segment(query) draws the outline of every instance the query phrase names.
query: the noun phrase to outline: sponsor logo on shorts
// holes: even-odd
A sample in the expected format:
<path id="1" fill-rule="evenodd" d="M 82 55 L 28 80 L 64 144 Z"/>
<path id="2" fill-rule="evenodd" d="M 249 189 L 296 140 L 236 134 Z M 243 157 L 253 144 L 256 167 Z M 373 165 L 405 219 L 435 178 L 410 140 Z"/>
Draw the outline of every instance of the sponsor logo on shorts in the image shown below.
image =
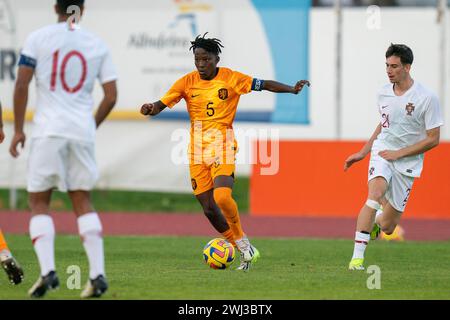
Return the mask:
<path id="1" fill-rule="evenodd" d="M 369 174 L 370 176 L 373 175 L 375 168 L 373 167 L 372 166 L 369 170 Z"/>

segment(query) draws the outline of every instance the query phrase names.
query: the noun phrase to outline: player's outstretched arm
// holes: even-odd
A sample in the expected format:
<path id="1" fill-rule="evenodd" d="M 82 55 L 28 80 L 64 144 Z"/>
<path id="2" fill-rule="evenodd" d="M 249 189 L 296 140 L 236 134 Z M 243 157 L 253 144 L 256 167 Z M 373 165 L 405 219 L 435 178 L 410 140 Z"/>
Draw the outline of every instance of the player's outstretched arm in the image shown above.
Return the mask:
<path id="1" fill-rule="evenodd" d="M 366 156 L 371 150 L 373 143 L 381 131 L 381 124 L 378 124 L 378 125 L 373 133 L 371 137 L 360 151 L 356 153 L 351 155 L 345 160 L 344 167 L 344 171 L 347 171 L 353 164 L 354 163 L 359 161 L 365 158 Z"/>
<path id="2" fill-rule="evenodd" d="M 34 68 L 26 66 L 19 66 L 17 78 L 15 86 L 14 95 L 14 128 L 15 132 L 11 142 L 10 149 L 10 154 L 14 157 L 18 157 L 19 153 L 17 150 L 18 145 L 20 144 L 22 148 L 24 147 L 26 138 L 23 130 L 25 118 L 25 114 L 28 100 L 28 93 L 29 85 L 32 79 L 34 72 Z"/>
<path id="3" fill-rule="evenodd" d="M 5 135 L 4 137 L 3 126 L 2 114 L 2 110 L 1 101 L 0 103 L 0 143 L 2 143 L 4 139 Z"/>
<path id="4" fill-rule="evenodd" d="M 140 110 L 141 114 L 145 115 L 145 116 L 149 115 L 151 116 L 155 116 L 165 109 L 167 106 L 164 104 L 159 100 L 158 101 L 153 103 L 149 103 L 142 105 L 141 109 Z"/>
<path id="5" fill-rule="evenodd" d="M 294 86 L 290 86 L 276 81 L 270 80 L 264 80 L 262 90 L 265 90 L 278 93 L 288 93 L 297 94 L 302 90 L 305 85 L 310 86 L 310 82 L 307 80 L 301 80 L 297 82 Z"/>
<path id="6" fill-rule="evenodd" d="M 103 122 L 116 104 L 117 96 L 117 88 L 116 81 L 110 81 L 102 85 L 104 93 L 104 97 L 99 106 L 95 115 L 96 127 L 98 128 L 102 122 Z"/>

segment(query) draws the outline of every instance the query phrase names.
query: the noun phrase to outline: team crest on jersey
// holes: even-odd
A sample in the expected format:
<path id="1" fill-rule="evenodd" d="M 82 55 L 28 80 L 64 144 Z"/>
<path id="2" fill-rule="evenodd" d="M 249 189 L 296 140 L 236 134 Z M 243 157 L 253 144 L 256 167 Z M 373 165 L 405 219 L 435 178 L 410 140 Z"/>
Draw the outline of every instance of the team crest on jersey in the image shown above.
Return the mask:
<path id="1" fill-rule="evenodd" d="M 197 189 L 197 183 L 195 179 L 191 179 L 192 189 L 195 190 Z"/>
<path id="2" fill-rule="evenodd" d="M 228 90 L 224 88 L 222 88 L 218 90 L 218 95 L 221 100 L 224 100 L 228 98 Z"/>
<path id="3" fill-rule="evenodd" d="M 407 115 L 413 116 L 412 115 L 413 110 L 414 112 L 415 107 L 413 103 L 408 103 L 405 108 L 406 112 L 407 110 Z"/>

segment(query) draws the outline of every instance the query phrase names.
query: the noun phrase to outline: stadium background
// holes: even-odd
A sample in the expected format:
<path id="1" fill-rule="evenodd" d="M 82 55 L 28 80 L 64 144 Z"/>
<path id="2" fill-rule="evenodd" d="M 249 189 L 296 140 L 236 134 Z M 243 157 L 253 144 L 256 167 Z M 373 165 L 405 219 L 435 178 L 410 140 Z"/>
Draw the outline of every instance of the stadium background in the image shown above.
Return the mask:
<path id="1" fill-rule="evenodd" d="M 157 100 L 174 81 L 194 67 L 188 41 L 208 31 L 210 36 L 220 38 L 225 45 L 220 64 L 255 77 L 293 83 L 298 79 L 309 79 L 313 85 L 298 96 L 276 95 L 267 92 L 250 94 L 241 98 L 235 127 L 240 148 L 236 175 L 246 189 L 238 192 L 247 232 L 252 236 L 353 238 L 354 218 L 366 196 L 366 179 L 367 159 L 344 174 L 342 169 L 345 158 L 362 146 L 376 126 L 378 117 L 375 102 L 376 91 L 387 81 L 384 65 L 384 52 L 391 42 L 408 44 L 416 54 L 412 75 L 439 95 L 446 124 L 450 121 L 450 79 L 449 48 L 450 22 L 448 12 L 439 18 L 435 1 L 342 1 L 340 33 L 338 33 L 339 17 L 332 1 L 303 1 L 248 0 L 230 1 L 185 0 L 87 1 L 82 25 L 102 37 L 110 47 L 119 76 L 119 99 L 114 111 L 97 133 L 97 157 L 100 173 L 97 189 L 104 193 L 125 191 L 131 210 L 154 214 L 102 214 L 105 224 L 105 234 L 115 235 L 130 234 L 176 234 L 210 236 L 215 234 L 200 212 L 200 206 L 172 206 L 172 201 L 155 210 L 136 209 L 132 194 L 140 192 L 140 201 L 157 201 L 169 194 L 183 194 L 192 199 L 186 152 L 189 123 L 182 103 L 159 119 L 149 120 L 138 115 L 141 103 Z M 26 208 L 20 207 L 21 190 L 25 187 L 28 143 L 19 159 L 13 160 L 7 151 L 12 133 L 12 95 L 18 54 L 27 34 L 37 28 L 56 21 L 52 8 L 54 0 L 0 0 L 0 94 L 4 112 L 6 140 L 0 147 L 0 185 L 4 196 L 0 204 L 0 225 L 5 232 L 23 234 L 28 229 Z M 441 145 L 426 156 L 424 174 L 417 182 L 405 215 L 406 238 L 412 240 L 450 240 L 450 207 L 448 202 L 450 174 L 450 129 L 445 124 L 441 131 Z M 65 211 L 55 216 L 58 233 L 77 234 L 75 220 L 64 205 L 54 203 L 54 209 Z M 28 118 L 32 116 L 35 98 L 33 82 L 30 96 Z M 264 170 L 273 165 L 276 175 L 265 175 Z M 97 102 L 102 96 L 98 86 L 95 92 Z M 377 4 L 398 4 L 394 6 L 368 7 Z M 30 132 L 32 123 L 26 123 L 26 133 Z M 199 215 L 185 215 L 188 210 Z M 122 206 L 109 211 L 124 210 Z"/>
<path id="2" fill-rule="evenodd" d="M 106 40 L 112 51 L 119 75 L 119 100 L 110 120 L 98 131 L 97 154 L 101 176 L 97 188 L 104 189 L 191 192 L 185 158 L 188 124 L 184 104 L 180 103 L 173 111 L 163 113 L 168 120 L 149 122 L 138 114 L 139 106 L 144 102 L 156 100 L 167 90 L 172 82 L 193 68 L 192 55 L 188 52 L 189 42 L 196 34 L 207 32 L 223 40 L 225 47 L 220 64 L 257 77 L 291 83 L 300 78 L 309 78 L 314 85 L 299 96 L 254 93 L 242 97 L 237 118 L 253 121 L 236 122 L 239 145 L 237 176 L 250 176 L 252 165 L 257 162 L 252 151 L 254 140 L 279 136 L 280 141 L 340 141 L 362 141 L 370 136 L 377 123 L 377 112 L 374 101 L 376 92 L 386 81 L 383 56 L 390 42 L 408 43 L 417 55 L 412 74 L 437 93 L 443 102 L 444 117 L 448 118 L 449 71 L 445 73 L 445 90 L 441 89 L 440 69 L 448 70 L 448 63 L 440 65 L 441 26 L 437 22 L 437 13 L 435 7 L 381 7 L 379 14 L 364 7 L 344 7 L 342 12 L 341 101 L 338 115 L 336 98 L 336 14 L 332 7 L 313 8 L 308 16 L 308 1 L 134 1 L 131 7 L 125 1 L 97 1 L 88 4 L 82 24 Z M 2 100 L 7 120 L 11 118 L 11 111 L 14 71 L 7 67 L 16 60 L 21 45 L 30 31 L 56 20 L 52 11 L 52 1 L 2 1 L 1 44 L 3 68 L 0 73 Z M 311 179 L 326 183 L 328 190 L 345 190 L 339 197 L 353 194 L 353 190 L 363 197 L 364 169 L 354 180 L 351 173 L 329 180 L 327 168 L 337 169 L 347 154 L 335 154 L 342 148 L 330 149 L 321 158 L 314 154 L 310 165 L 320 168 Z M 0 146 L 0 187 L 25 187 L 27 149 L 18 160 L 12 161 L 6 143 Z M 266 190 L 265 180 L 276 183 L 274 188 L 284 190 L 310 189 L 309 195 L 322 193 L 308 183 L 293 184 L 296 179 L 281 179 L 283 173 L 288 171 L 290 177 L 300 177 L 305 166 L 299 161 L 295 168 L 283 168 L 280 175 L 267 177 L 257 183 Z M 426 185 L 440 185 L 429 172 L 436 169 L 437 179 L 449 177 L 448 166 L 427 161 L 424 178 Z M 321 204 L 314 199 L 306 201 L 293 201 L 287 213 L 315 214 L 312 207 L 298 208 L 301 202 L 314 202 L 313 207 Z M 267 206 L 257 189 L 252 191 L 252 207 Z M 289 144 L 281 155 L 282 159 L 302 156 L 293 149 L 296 144 Z M 426 188 L 437 200 L 449 192 L 448 186 L 441 188 Z M 349 207 L 346 202 L 340 204 L 341 212 L 354 212 L 359 204 Z M 444 144 L 435 151 L 448 160 L 448 150 Z M 442 142 L 450 138 L 449 126 L 443 126 Z M 433 214 L 442 215 L 441 209 L 450 217 L 449 209 L 440 206 Z M 29 111 L 34 109 L 34 86 L 29 104 Z M 10 137 L 11 125 L 7 121 L 5 131 Z M 418 213 L 413 202 L 408 209 Z M 96 96 L 99 102 L 101 92 L 97 87 Z M 337 188 L 342 181 L 347 188 Z M 416 194 L 412 199 L 426 199 Z M 282 200 L 269 198 L 274 204 Z M 298 147 L 308 152 L 309 148 Z M 270 215 L 278 212 L 263 212 Z M 357 148 L 345 150 L 351 152 Z"/>

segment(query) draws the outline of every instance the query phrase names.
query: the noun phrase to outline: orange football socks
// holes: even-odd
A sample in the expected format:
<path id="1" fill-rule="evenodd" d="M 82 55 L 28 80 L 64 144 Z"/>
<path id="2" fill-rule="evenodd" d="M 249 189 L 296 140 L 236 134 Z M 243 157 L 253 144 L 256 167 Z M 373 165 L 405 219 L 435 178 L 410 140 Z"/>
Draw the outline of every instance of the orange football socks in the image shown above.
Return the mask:
<path id="1" fill-rule="evenodd" d="M 0 252 L 4 250 L 8 250 L 9 251 L 6 241 L 1 230 L 0 231 Z"/>
<path id="2" fill-rule="evenodd" d="M 231 243 L 235 248 L 236 246 L 236 242 L 235 244 L 233 232 L 231 228 L 230 227 L 227 231 L 223 232 L 222 233 L 222 234 L 227 241 Z"/>
<path id="3" fill-rule="evenodd" d="M 214 199 L 216 203 L 219 207 L 223 213 L 227 221 L 234 236 L 234 239 L 241 239 L 244 234 L 242 228 L 238 211 L 238 208 L 236 203 L 232 197 L 232 189 L 227 187 L 220 187 L 214 189 Z"/>

